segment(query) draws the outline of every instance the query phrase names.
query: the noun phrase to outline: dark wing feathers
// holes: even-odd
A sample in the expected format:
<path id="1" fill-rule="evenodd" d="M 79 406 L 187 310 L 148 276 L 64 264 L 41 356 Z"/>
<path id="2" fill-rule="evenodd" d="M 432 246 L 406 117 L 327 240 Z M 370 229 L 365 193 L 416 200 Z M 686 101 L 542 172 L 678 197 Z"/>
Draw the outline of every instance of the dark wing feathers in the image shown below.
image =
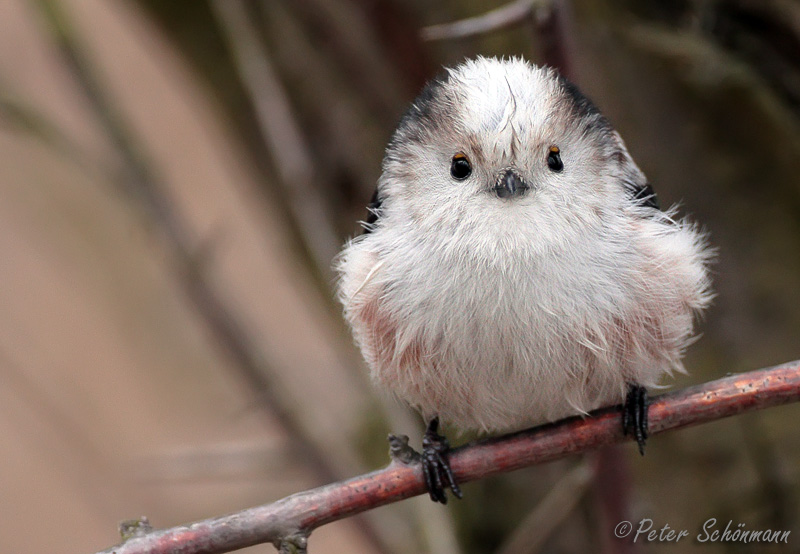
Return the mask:
<path id="1" fill-rule="evenodd" d="M 378 189 L 376 188 L 367 209 L 368 211 L 363 233 L 367 234 L 371 232 L 380 215 L 380 210 L 382 203 L 382 198 L 380 197 Z"/>
<path id="2" fill-rule="evenodd" d="M 660 204 L 656 195 L 651 185 L 648 182 L 643 185 L 630 182 L 626 182 L 626 185 L 632 196 L 642 207 L 649 207 L 660 210 Z"/>

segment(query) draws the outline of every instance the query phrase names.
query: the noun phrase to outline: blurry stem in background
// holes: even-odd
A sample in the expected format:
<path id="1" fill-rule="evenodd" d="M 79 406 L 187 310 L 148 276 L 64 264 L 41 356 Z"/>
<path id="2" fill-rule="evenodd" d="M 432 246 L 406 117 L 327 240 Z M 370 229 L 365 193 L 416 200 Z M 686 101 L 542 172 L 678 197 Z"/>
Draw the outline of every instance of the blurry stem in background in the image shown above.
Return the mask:
<path id="1" fill-rule="evenodd" d="M 495 554 L 531 554 L 540 552 L 547 541 L 558 527 L 573 511 L 591 484 L 593 475 L 591 467 L 585 462 L 581 462 L 565 474 L 557 481 L 546 495 L 515 529 Z"/>
<path id="2" fill-rule="evenodd" d="M 210 4 L 231 52 L 233 60 L 257 117 L 262 137 L 272 155 L 293 218 L 312 257 L 316 271 L 322 274 L 326 283 L 332 279 L 331 262 L 341 246 L 337 239 L 337 234 L 321 191 L 315 179 L 318 170 L 315 166 L 314 159 L 303 137 L 301 129 L 294 117 L 291 104 L 253 27 L 242 0 L 214 0 Z"/>
<path id="3" fill-rule="evenodd" d="M 36 446 L 37 450 L 58 459 L 58 470 L 78 474 L 72 467 L 78 466 L 87 469 L 87 478 L 81 479 L 76 488 L 78 496 L 92 511 L 94 517 L 99 517 L 111 510 L 117 511 L 127 504 L 119 498 L 119 489 L 109 487 L 108 483 L 117 481 L 118 477 L 110 471 L 108 460 L 103 451 L 98 448 L 75 420 L 69 410 L 64 410 L 62 405 L 35 379 L 30 377 L 36 373 L 24 367 L 4 349 L 0 347 L 0 406 L 5 418 L 11 417 L 12 426 L 19 422 L 22 429 L 22 419 L 27 425 L 34 424 L 37 432 L 22 435 L 22 440 Z M 34 408 L 29 412 L 19 411 L 18 401 Z M 123 494 L 135 494 L 135 488 L 128 486 L 123 489 Z M 22 418 L 17 422 L 14 417 Z"/>
<path id="4" fill-rule="evenodd" d="M 502 30 L 512 26 L 526 23 L 540 9 L 549 9 L 553 0 L 517 0 L 479 16 L 468 18 L 454 22 L 429 26 L 422 29 L 419 34 L 423 40 L 429 41 L 465 38 Z"/>
<path id="5" fill-rule="evenodd" d="M 371 473 L 289 496 L 277 502 L 184 526 L 149 532 L 97 554 L 166 554 L 179 551 L 183 554 L 218 554 L 269 541 L 285 552 L 306 552 L 308 537 L 313 530 L 325 524 L 427 492 L 420 463 L 405 464 L 395 459 L 388 467 Z M 454 450 L 449 457 L 457 482 L 464 483 L 630 440 L 622 433 L 620 405 L 595 411 L 587 417 L 576 416 L 552 424 L 472 443 Z M 800 401 L 800 360 L 778 366 L 730 376 L 656 397 L 651 400 L 648 416 L 651 435 L 709 422 L 746 412 Z"/>
<path id="6" fill-rule="evenodd" d="M 384 50 L 381 36 L 376 35 L 376 31 L 364 15 L 365 7 L 359 8 L 353 1 L 333 0 L 260 0 L 261 6 L 266 8 L 271 3 L 280 1 L 296 15 L 311 35 L 326 46 L 336 64 L 337 69 L 343 72 L 348 80 L 352 81 L 357 89 L 362 92 L 361 97 L 376 119 L 381 120 L 387 125 L 394 125 L 398 116 L 396 109 L 407 101 L 406 94 L 415 91 L 406 89 L 407 83 L 397 70 L 399 64 L 391 63 Z M 364 3 L 374 6 L 375 2 L 369 1 Z"/>
<path id="7" fill-rule="evenodd" d="M 787 473 L 781 458 L 780 453 L 758 414 L 753 414 L 739 419 L 743 437 L 742 442 L 749 455 L 759 479 L 760 502 L 767 507 L 768 522 L 771 527 L 783 529 L 797 529 L 797 521 L 798 507 L 796 503 L 794 494 L 795 484 L 792 479 Z"/>
<path id="8" fill-rule="evenodd" d="M 166 195 L 154 189 L 156 181 L 143 160 L 142 155 L 136 148 L 125 132 L 121 117 L 107 101 L 99 84 L 94 78 L 74 38 L 72 27 L 59 6 L 58 0 L 36 0 L 37 5 L 48 24 L 52 35 L 61 54 L 80 89 L 97 116 L 103 128 L 116 151 L 122 158 L 122 168 L 125 173 L 119 181 L 126 193 L 139 202 L 139 206 L 147 210 L 149 216 L 163 229 L 170 238 L 175 237 L 181 245 L 185 245 L 184 234 L 174 217 Z"/>
<path id="9" fill-rule="evenodd" d="M 38 5 L 66 62 L 69 69 L 122 160 L 124 188 L 146 209 L 158 229 L 162 232 L 175 264 L 177 275 L 185 293 L 217 341 L 232 361 L 240 376 L 257 397 L 259 407 L 268 413 L 281 427 L 318 480 L 325 482 L 340 478 L 329 452 L 324 452 L 309 438 L 310 434 L 303 426 L 293 409 L 297 404 L 281 393 L 281 387 L 263 356 L 252 343 L 244 326 L 205 278 L 186 225 L 174 209 L 167 195 L 167 188 L 150 169 L 145 157 L 132 138 L 120 114 L 109 100 L 78 45 L 73 28 L 57 0 L 36 0 Z M 367 522 L 361 520 L 359 528 L 364 536 L 381 553 L 389 550 Z"/>
<path id="10" fill-rule="evenodd" d="M 12 130 L 25 132 L 40 140 L 58 154 L 64 156 L 79 167 L 85 169 L 95 169 L 101 166 L 79 143 L 66 134 L 51 121 L 19 98 L 11 96 L 6 90 L 2 83 L 0 83 L 0 126 L 6 126 Z"/>
<path id="11" fill-rule="evenodd" d="M 617 444 L 604 447 L 595 452 L 591 458 L 593 472 L 592 495 L 593 532 L 596 539 L 595 551 L 599 554 L 629 554 L 639 551 L 639 545 L 630 541 L 621 541 L 607 531 L 619 522 L 630 520 L 632 515 L 630 506 L 633 486 L 633 480 L 630 459 L 622 449 L 622 445 Z"/>
<path id="12" fill-rule="evenodd" d="M 482 15 L 453 22 L 425 27 L 420 32 L 421 39 L 429 41 L 458 39 L 477 36 L 506 29 L 514 25 L 532 24 L 535 38 L 542 49 L 543 63 L 557 69 L 563 76 L 573 79 L 570 51 L 572 46 L 570 26 L 571 20 L 571 6 L 567 0 L 517 0 Z"/>
<path id="13" fill-rule="evenodd" d="M 571 2 L 567 0 L 552 0 L 548 5 L 534 11 L 531 18 L 535 32 L 536 39 L 542 51 L 543 63 L 558 70 L 561 75 L 573 81 L 577 81 L 572 61 L 573 40 Z"/>

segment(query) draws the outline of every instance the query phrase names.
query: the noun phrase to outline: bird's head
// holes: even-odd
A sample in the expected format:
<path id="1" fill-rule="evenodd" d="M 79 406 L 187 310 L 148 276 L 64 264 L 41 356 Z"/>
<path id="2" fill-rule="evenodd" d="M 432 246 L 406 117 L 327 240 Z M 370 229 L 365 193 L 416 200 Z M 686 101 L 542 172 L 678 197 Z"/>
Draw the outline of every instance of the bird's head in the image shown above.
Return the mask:
<path id="1" fill-rule="evenodd" d="M 387 218 L 401 216 L 430 232 L 462 234 L 466 231 L 487 236 L 530 233 L 538 243 L 565 239 L 565 230 L 579 230 L 582 225 L 596 224 L 608 208 L 625 200 L 624 180 L 645 180 L 610 124 L 575 87 L 551 69 L 537 67 L 521 59 L 476 58 L 449 70 L 430 82 L 409 108 L 388 146 L 378 189 Z"/>

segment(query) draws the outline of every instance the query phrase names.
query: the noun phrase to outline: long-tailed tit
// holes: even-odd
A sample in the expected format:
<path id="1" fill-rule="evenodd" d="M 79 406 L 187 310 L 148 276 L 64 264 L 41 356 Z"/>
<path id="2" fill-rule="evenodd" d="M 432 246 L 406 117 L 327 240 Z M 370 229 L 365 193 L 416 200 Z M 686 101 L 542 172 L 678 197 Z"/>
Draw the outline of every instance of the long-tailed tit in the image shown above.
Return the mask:
<path id="1" fill-rule="evenodd" d="M 704 237 L 693 224 L 677 219 L 675 209 L 660 210 L 655 194 L 609 121 L 570 83 L 550 69 L 536 67 L 521 59 L 476 59 L 465 62 L 430 82 L 404 115 L 387 148 L 382 171 L 362 235 L 347 243 L 337 262 L 344 312 L 377 384 L 415 406 L 430 424 L 424 438 L 423 464 L 432 499 L 445 502 L 444 485 L 461 495 L 447 465 L 448 442 L 437 431 L 439 418 L 459 428 L 489 431 L 522 428 L 624 401 L 623 430 L 634 435 L 642 451 L 647 435 L 647 388 L 658 384 L 663 375 L 682 370 L 681 357 L 692 337 L 693 319 L 711 300 L 707 267 L 710 255 Z"/>

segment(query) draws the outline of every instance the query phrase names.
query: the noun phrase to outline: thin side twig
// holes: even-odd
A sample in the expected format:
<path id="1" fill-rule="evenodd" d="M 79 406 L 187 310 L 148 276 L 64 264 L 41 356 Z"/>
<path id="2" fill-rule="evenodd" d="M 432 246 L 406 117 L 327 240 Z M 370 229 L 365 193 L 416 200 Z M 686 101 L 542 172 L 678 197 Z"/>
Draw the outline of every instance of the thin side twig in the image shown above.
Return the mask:
<path id="1" fill-rule="evenodd" d="M 470 37 L 497 31 L 526 22 L 538 7 L 543 7 L 550 4 L 550 0 L 517 0 L 478 16 L 447 23 L 434 25 L 423 28 L 420 32 L 421 38 L 426 41 L 445 40 Z"/>
<path id="2" fill-rule="evenodd" d="M 228 515 L 138 536 L 98 554 L 200 554 L 216 554 L 270 541 L 285 550 L 305 551 L 307 536 L 319 526 L 374 508 L 425 493 L 425 482 L 419 465 L 393 461 L 388 467 L 365 475 L 292 495 L 276 502 Z M 573 417 L 551 424 L 470 444 L 455 450 L 449 458 L 457 481 L 464 483 L 628 440 L 622 433 L 620 422 L 620 406 L 596 410 L 588 417 Z M 769 368 L 735 375 L 654 398 L 649 409 L 650 433 L 655 434 L 712 421 L 749 411 L 800 401 L 800 360 Z"/>

